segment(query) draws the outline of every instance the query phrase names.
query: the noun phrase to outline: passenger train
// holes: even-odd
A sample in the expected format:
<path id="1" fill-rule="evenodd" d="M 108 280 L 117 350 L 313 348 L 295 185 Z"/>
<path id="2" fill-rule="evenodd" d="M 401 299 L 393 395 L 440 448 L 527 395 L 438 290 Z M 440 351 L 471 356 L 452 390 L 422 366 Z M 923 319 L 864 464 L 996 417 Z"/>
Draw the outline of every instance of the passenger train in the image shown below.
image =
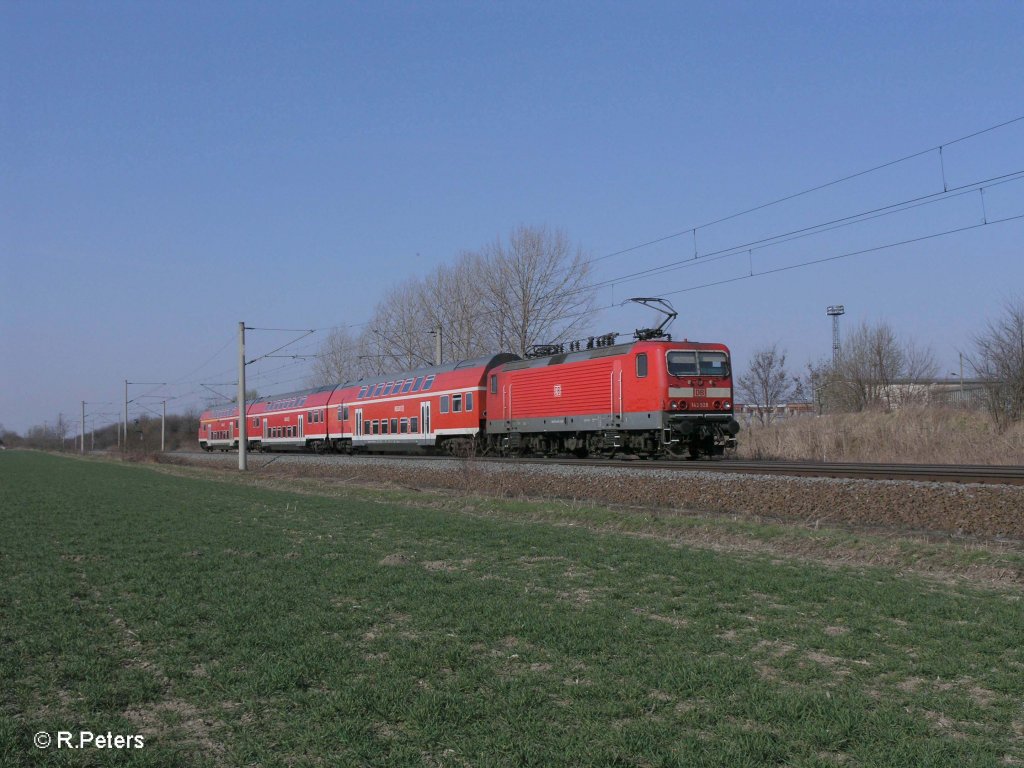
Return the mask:
<path id="1" fill-rule="evenodd" d="M 545 345 L 525 359 L 507 353 L 261 398 L 246 403 L 247 446 L 252 451 L 294 450 L 333 451 L 341 453 L 446 452 L 462 456 L 475 451 L 504 456 L 539 455 L 609 456 L 626 453 L 641 457 L 714 457 L 735 446 L 739 425 L 733 417 L 733 391 L 729 349 L 723 344 L 673 340 L 658 329 L 637 330 L 633 341 L 618 344 L 612 335 L 566 345 Z M 206 410 L 200 418 L 199 443 L 204 450 L 237 450 L 239 439 L 238 404 Z"/>

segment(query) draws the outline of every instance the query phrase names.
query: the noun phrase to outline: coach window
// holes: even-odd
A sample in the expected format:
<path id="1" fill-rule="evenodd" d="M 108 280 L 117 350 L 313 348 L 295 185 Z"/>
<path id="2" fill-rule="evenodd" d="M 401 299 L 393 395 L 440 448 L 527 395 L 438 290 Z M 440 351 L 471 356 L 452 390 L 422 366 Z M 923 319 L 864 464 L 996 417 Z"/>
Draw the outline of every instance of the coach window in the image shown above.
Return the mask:
<path id="1" fill-rule="evenodd" d="M 636 359 L 636 374 L 638 378 L 646 377 L 648 373 L 648 359 L 646 353 L 638 353 Z"/>
<path id="2" fill-rule="evenodd" d="M 367 394 L 368 387 L 367 386 L 363 386 L 360 390 L 357 397 L 361 399 L 362 398 L 364 398 Z"/>
<path id="3" fill-rule="evenodd" d="M 367 419 L 364 423 L 364 434 L 372 434 L 372 424 L 371 420 Z"/>
<path id="4" fill-rule="evenodd" d="M 467 392 L 465 396 L 465 411 L 469 412 L 473 411 L 473 392 Z"/>
<path id="5" fill-rule="evenodd" d="M 257 417 L 253 417 L 252 422 L 252 426 L 255 428 L 259 428 L 260 424 L 260 421 L 258 415 Z"/>
<path id="6" fill-rule="evenodd" d="M 440 413 L 445 414 L 449 412 L 449 395 L 442 395 L 440 398 Z"/>
<path id="7" fill-rule="evenodd" d="M 381 396 L 380 395 L 385 385 L 383 382 L 377 385 L 374 390 L 373 397 Z"/>
<path id="8" fill-rule="evenodd" d="M 419 432 L 418 417 L 410 417 L 409 422 L 410 420 L 410 432 L 415 433 Z"/>
<path id="9" fill-rule="evenodd" d="M 430 389 L 435 379 L 435 375 L 429 375 L 425 377 L 422 387 L 422 392 Z"/>
<path id="10" fill-rule="evenodd" d="M 452 413 L 458 413 L 462 412 L 462 394 L 453 394 L 452 397 Z"/>
<path id="11" fill-rule="evenodd" d="M 409 422 L 408 418 L 402 418 L 400 421 L 400 433 L 405 434 L 409 432 Z"/>
<path id="12" fill-rule="evenodd" d="M 414 380 L 411 378 L 404 382 L 404 386 L 402 387 L 401 394 L 405 394 L 409 392 L 413 384 Z"/>
<path id="13" fill-rule="evenodd" d="M 423 377 L 416 377 L 411 391 L 416 392 L 420 390 L 423 379 Z"/>
<path id="14" fill-rule="evenodd" d="M 391 418 L 390 423 L 390 430 L 392 434 L 398 434 L 398 418 Z"/>
<path id="15" fill-rule="evenodd" d="M 381 421 L 381 434 L 388 434 L 388 421 L 389 420 L 385 419 Z"/>
<path id="16" fill-rule="evenodd" d="M 497 375 L 491 375 L 490 380 L 490 388 L 491 394 L 497 394 L 498 390 L 498 384 Z"/>

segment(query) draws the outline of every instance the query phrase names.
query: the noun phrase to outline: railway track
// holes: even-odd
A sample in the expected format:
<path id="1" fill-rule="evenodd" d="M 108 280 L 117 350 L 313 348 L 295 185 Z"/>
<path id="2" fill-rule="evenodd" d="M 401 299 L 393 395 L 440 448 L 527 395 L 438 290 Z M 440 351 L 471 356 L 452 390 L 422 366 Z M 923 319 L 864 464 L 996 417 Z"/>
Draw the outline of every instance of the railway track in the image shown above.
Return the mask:
<path id="1" fill-rule="evenodd" d="M 669 470 L 683 472 L 704 472 L 832 478 L 890 480 L 968 484 L 972 483 L 1024 485 L 1024 466 L 1004 465 L 945 465 L 813 462 L 724 460 L 708 461 L 667 461 L 634 459 L 630 457 L 607 459 L 540 458 L 524 457 L 516 458 L 472 457 L 469 461 L 517 465 L 540 464 L 558 464 L 581 467 L 604 467 Z M 374 459 L 418 461 L 457 460 L 449 456 L 382 455 L 373 455 Z M 318 458 L 315 454 L 295 453 L 252 454 L 266 458 L 288 456 Z M 203 456 L 201 451 L 191 452 Z"/>

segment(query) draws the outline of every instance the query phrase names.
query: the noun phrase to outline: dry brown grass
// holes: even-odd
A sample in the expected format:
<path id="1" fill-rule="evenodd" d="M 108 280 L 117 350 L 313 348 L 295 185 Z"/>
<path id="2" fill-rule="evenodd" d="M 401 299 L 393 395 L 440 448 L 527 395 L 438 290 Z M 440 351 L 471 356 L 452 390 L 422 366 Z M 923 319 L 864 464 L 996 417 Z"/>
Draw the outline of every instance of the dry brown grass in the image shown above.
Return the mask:
<path id="1" fill-rule="evenodd" d="M 1024 424 L 1019 423 L 1000 433 L 986 414 L 978 411 L 915 407 L 887 413 L 873 412 L 796 417 L 765 427 L 753 423 L 740 434 L 738 456 L 747 459 L 766 459 L 910 463 L 1024 465 Z"/>

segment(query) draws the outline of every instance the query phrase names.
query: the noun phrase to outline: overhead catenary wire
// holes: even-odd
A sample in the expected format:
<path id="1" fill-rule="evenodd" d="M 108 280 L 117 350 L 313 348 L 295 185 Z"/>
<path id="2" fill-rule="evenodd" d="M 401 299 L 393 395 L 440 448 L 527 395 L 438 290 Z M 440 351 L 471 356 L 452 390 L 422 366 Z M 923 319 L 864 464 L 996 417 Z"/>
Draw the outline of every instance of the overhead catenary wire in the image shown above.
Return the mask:
<path id="1" fill-rule="evenodd" d="M 696 255 L 696 231 L 728 221 L 844 183 L 908 161 L 938 151 L 941 159 L 942 149 L 1003 128 L 1024 120 L 1024 114 L 1006 121 L 878 165 L 791 194 L 697 225 L 691 226 L 674 233 L 656 238 L 588 260 L 589 264 L 629 253 L 643 248 L 688 234 L 693 234 Z M 943 184 L 945 188 L 944 165 L 943 167 Z"/>

